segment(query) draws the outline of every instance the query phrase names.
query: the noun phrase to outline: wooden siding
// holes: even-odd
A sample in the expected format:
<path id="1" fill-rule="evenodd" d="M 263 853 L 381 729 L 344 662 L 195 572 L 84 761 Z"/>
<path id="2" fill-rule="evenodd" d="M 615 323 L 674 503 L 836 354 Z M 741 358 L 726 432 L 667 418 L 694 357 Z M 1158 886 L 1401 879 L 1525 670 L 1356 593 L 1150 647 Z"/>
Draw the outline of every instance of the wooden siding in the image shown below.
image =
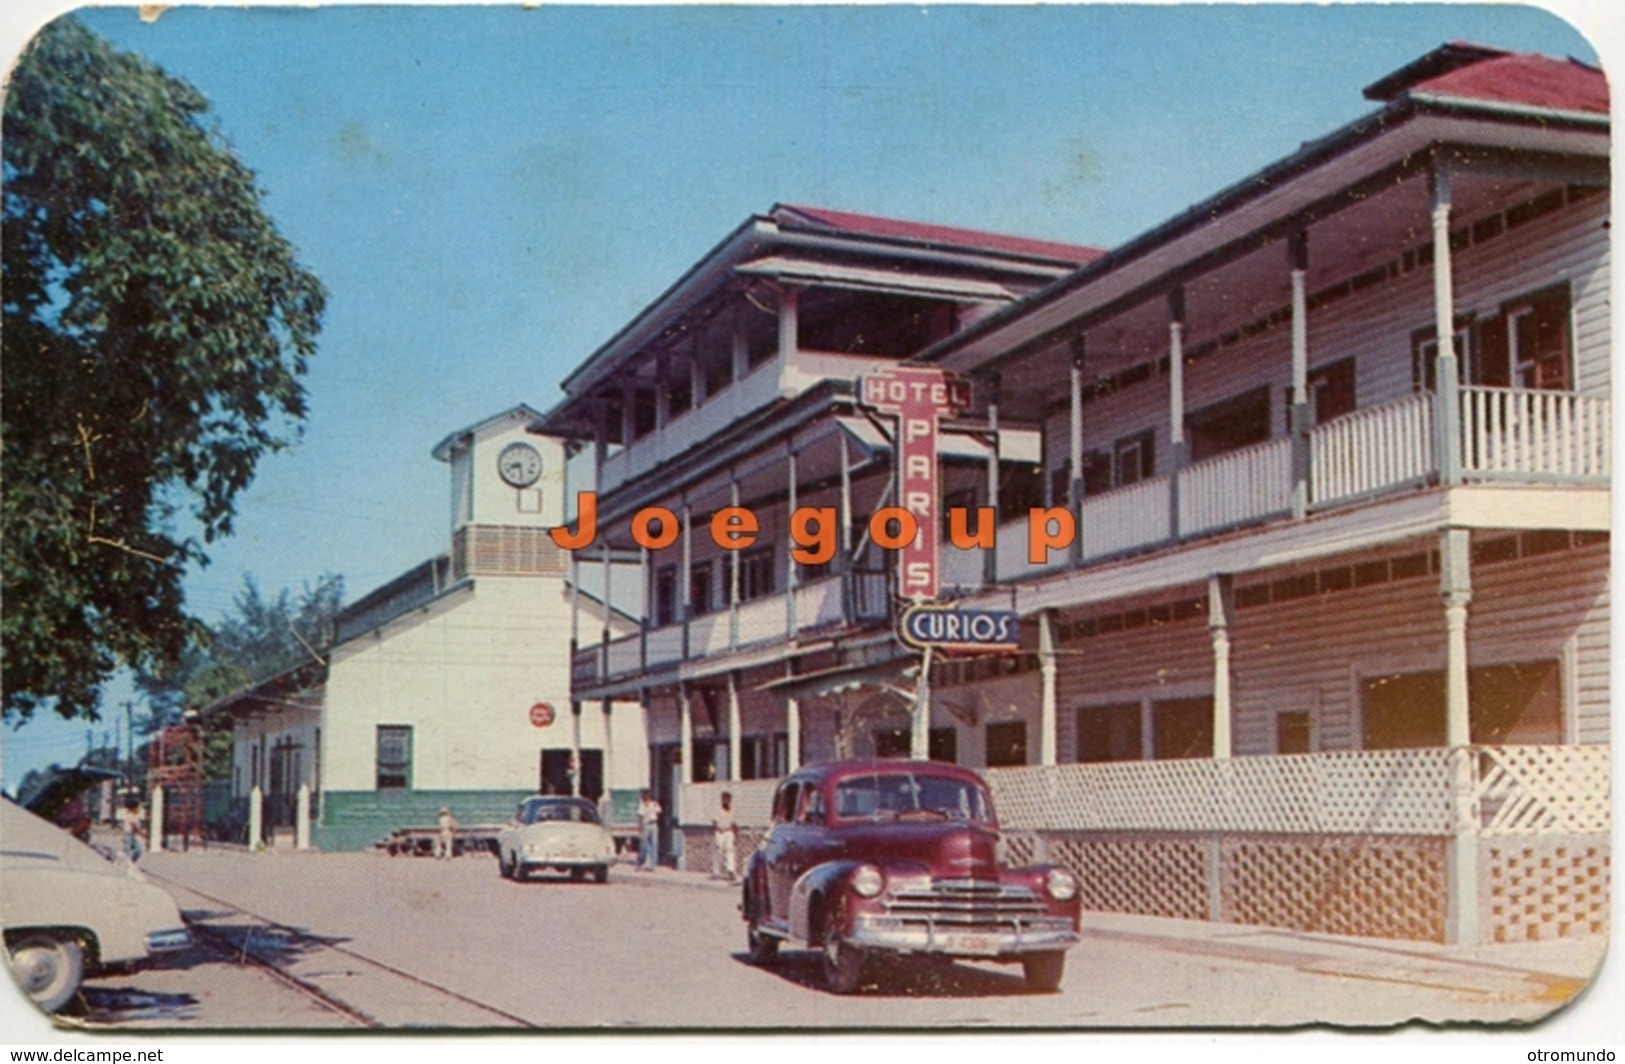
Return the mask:
<path id="1" fill-rule="evenodd" d="M 1238 606 L 1232 637 L 1235 754 L 1273 754 L 1277 713 L 1309 711 L 1315 750 L 1352 750 L 1360 748 L 1359 684 L 1367 677 L 1441 669 L 1444 664 L 1444 615 L 1437 574 L 1430 564 L 1375 584 L 1355 586 L 1360 559 L 1331 569 L 1346 572 L 1348 579 L 1320 579 L 1339 590 L 1316 591 L 1315 572 L 1238 578 Z M 1563 661 L 1575 738 L 1588 744 L 1608 741 L 1609 622 L 1608 547 L 1593 545 L 1482 563 L 1473 566 L 1474 597 L 1468 620 L 1469 660 L 1473 666 L 1547 659 Z M 1204 616 L 1154 623 L 1144 603 L 1120 603 L 1112 632 L 1079 638 L 1066 636 L 1073 617 L 1064 614 L 1058 677 L 1058 755 L 1068 761 L 1076 754 L 1077 708 L 1205 695 L 1212 690 L 1211 643 Z M 1261 589 L 1273 587 L 1275 601 L 1262 601 Z M 1493 538 L 1480 532 L 1476 544 Z"/>
<path id="2" fill-rule="evenodd" d="M 1457 314 L 1498 314 L 1501 303 L 1563 280 L 1571 284 L 1576 354 L 1576 390 L 1602 395 L 1611 386 L 1607 196 L 1591 196 L 1527 225 L 1456 253 L 1453 260 Z M 1412 393 L 1411 336 L 1433 323 L 1431 270 L 1421 265 L 1309 313 L 1309 364 L 1311 370 L 1352 357 L 1356 358 L 1356 399 L 1361 408 L 1388 402 Z M 1284 322 L 1186 366 L 1185 403 L 1186 413 L 1269 384 L 1273 434 L 1286 432 L 1286 390 L 1290 384 L 1290 325 Z M 1157 375 L 1087 405 L 1084 411 L 1085 451 L 1106 448 L 1121 437 L 1154 428 L 1157 473 L 1166 472 L 1171 457 L 1167 376 Z M 1062 468 L 1069 452 L 1069 413 L 1060 408 L 1043 423 L 1046 467 Z M 1211 339 L 1207 336 L 1186 337 L 1187 351 Z M 1026 417 L 1035 412 L 1010 410 L 1008 416 Z"/>

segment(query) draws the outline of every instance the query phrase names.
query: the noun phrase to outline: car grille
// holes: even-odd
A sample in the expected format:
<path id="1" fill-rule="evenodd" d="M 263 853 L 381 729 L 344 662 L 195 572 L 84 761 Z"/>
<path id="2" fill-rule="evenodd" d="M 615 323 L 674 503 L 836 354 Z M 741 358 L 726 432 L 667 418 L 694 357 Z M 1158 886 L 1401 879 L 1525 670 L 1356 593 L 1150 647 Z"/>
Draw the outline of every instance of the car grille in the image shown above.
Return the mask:
<path id="1" fill-rule="evenodd" d="M 1004 885 L 994 882 L 970 880 L 936 880 L 927 888 L 902 889 L 891 895 L 886 902 L 886 914 L 905 921 L 918 920 L 942 925 L 989 926 L 1007 925 L 1027 917 L 1044 915 L 1045 904 L 1033 891 L 1025 887 Z"/>

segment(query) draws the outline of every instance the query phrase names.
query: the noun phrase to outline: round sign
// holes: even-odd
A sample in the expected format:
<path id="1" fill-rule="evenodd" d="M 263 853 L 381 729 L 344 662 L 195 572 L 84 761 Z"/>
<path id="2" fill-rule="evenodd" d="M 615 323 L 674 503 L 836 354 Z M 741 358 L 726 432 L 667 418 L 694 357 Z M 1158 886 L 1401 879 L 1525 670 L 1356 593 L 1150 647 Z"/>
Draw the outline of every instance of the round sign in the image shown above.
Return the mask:
<path id="1" fill-rule="evenodd" d="M 530 707 L 529 718 L 532 725 L 538 728 L 547 728 L 555 721 L 555 711 L 549 703 L 539 702 Z"/>

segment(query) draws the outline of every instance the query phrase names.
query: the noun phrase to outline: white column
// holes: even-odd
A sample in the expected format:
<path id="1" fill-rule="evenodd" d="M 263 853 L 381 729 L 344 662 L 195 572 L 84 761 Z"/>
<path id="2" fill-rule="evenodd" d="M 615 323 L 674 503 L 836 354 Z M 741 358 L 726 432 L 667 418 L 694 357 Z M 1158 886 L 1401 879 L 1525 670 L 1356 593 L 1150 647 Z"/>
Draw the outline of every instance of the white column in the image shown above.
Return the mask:
<path id="1" fill-rule="evenodd" d="M 604 743 L 602 761 L 602 789 L 606 794 L 611 788 L 613 762 L 612 699 L 604 698 L 601 703 L 601 720 L 604 736 Z M 639 701 L 647 701 L 647 692 L 641 692 Z"/>
<path id="2" fill-rule="evenodd" d="M 786 701 L 787 743 L 787 770 L 792 772 L 801 767 L 801 722 L 799 708 L 799 700 L 791 694 Z M 793 661 L 787 661 L 785 670 L 787 678 L 795 675 L 795 666 Z"/>
<path id="3" fill-rule="evenodd" d="M 250 790 L 249 798 L 247 844 L 250 850 L 257 850 L 262 847 L 263 837 L 263 790 L 256 783 Z M 155 817 L 154 832 L 150 837 L 156 841 L 160 830 L 158 816 L 161 812 L 162 803 L 160 789 L 154 789 L 154 807 Z"/>
<path id="4" fill-rule="evenodd" d="M 1057 685 L 1058 673 L 1052 611 L 1046 610 L 1039 613 L 1038 654 L 1040 669 L 1041 688 L 1039 734 L 1039 765 L 1056 765 L 1058 760 L 1057 711 L 1058 700 Z"/>
<path id="5" fill-rule="evenodd" d="M 580 797 L 581 763 L 581 706 L 579 702 L 572 701 L 571 754 L 571 767 L 570 776 L 571 796 Z"/>
<path id="6" fill-rule="evenodd" d="M 742 380 L 749 371 L 748 338 L 745 322 L 748 311 L 743 303 L 734 313 L 730 353 L 732 365 L 732 377 L 735 382 Z"/>
<path id="7" fill-rule="evenodd" d="M 1472 595 L 1470 568 L 1470 533 L 1464 529 L 1448 529 L 1440 535 L 1441 591 L 1445 607 L 1446 637 L 1446 746 L 1463 747 L 1471 744 L 1470 729 L 1467 647 L 1467 614 Z"/>
<path id="8" fill-rule="evenodd" d="M 987 506 L 993 509 L 996 536 L 1003 515 L 999 512 L 1000 472 L 998 449 L 996 445 L 992 448 L 988 461 L 987 476 Z M 988 384 L 989 392 L 987 411 L 989 437 L 995 441 L 999 440 L 999 406 L 1000 376 L 996 373 L 990 376 Z M 998 550 L 989 549 L 984 552 L 983 581 L 987 586 L 998 581 Z"/>
<path id="9" fill-rule="evenodd" d="M 693 779 L 693 735 L 691 701 L 691 690 L 687 682 L 680 682 L 677 689 L 677 699 L 679 715 L 679 733 L 681 769 L 681 780 L 685 783 Z"/>
<path id="10" fill-rule="evenodd" d="M 310 831 L 311 791 L 308 783 L 301 783 L 297 793 L 296 802 L 295 846 L 296 850 L 308 850 L 311 844 Z"/>
<path id="11" fill-rule="evenodd" d="M 910 756 L 916 760 L 929 759 L 929 733 L 931 717 L 931 692 L 930 673 L 932 662 L 932 648 L 928 645 L 923 652 L 916 692 L 916 701 L 911 719 Z"/>
<path id="12" fill-rule="evenodd" d="M 1077 523 L 1077 533 L 1073 538 L 1071 550 L 1072 565 L 1082 565 L 1084 554 L 1083 525 L 1081 509 L 1084 500 L 1083 477 L 1084 436 L 1083 411 L 1083 387 L 1085 367 L 1085 339 L 1081 335 L 1073 339 L 1069 386 L 1069 459 L 1067 504 Z"/>
<path id="13" fill-rule="evenodd" d="M 730 647 L 738 647 L 740 633 L 739 625 L 740 587 L 741 570 L 738 551 L 729 551 L 724 554 L 725 562 L 729 567 Z M 737 478 L 730 481 L 730 506 L 737 509 L 740 503 L 740 493 Z"/>
<path id="14" fill-rule="evenodd" d="M 1447 485 L 1459 483 L 1461 472 L 1459 381 L 1458 356 L 1454 349 L 1454 321 L 1453 288 L 1450 240 L 1451 192 L 1449 172 L 1436 165 L 1430 175 L 1435 327 L 1437 335 L 1436 382 L 1436 409 L 1435 414 L 1441 482 Z"/>
<path id="15" fill-rule="evenodd" d="M 797 350 L 799 327 L 798 300 L 798 288 L 787 286 L 780 290 L 778 322 L 778 356 L 786 366 Z"/>
<path id="16" fill-rule="evenodd" d="M 786 612 L 786 638 L 794 639 L 798 630 L 797 611 L 798 566 L 791 551 L 787 549 L 785 562 Z M 785 526 L 789 530 L 791 518 L 798 505 L 798 468 L 797 457 L 793 447 L 787 446 L 787 507 Z"/>
<path id="17" fill-rule="evenodd" d="M 1293 516 L 1301 520 L 1308 513 L 1309 437 L 1310 426 L 1308 384 L 1307 289 L 1308 231 L 1300 231 L 1289 242 L 1290 283 L 1291 287 L 1291 363 L 1292 385 L 1289 432 L 1293 450 Z"/>
<path id="18" fill-rule="evenodd" d="M 729 747 L 729 781 L 736 781 L 741 778 L 742 758 L 742 735 L 741 710 L 739 692 L 739 672 L 735 670 L 728 673 L 728 725 Z"/>
<path id="19" fill-rule="evenodd" d="M 1233 753 L 1232 729 L 1231 660 L 1230 628 L 1233 622 L 1233 577 L 1228 574 L 1216 574 L 1209 579 L 1208 596 L 1208 620 L 1214 660 L 1213 685 L 1213 756 L 1217 759 L 1228 759 Z"/>

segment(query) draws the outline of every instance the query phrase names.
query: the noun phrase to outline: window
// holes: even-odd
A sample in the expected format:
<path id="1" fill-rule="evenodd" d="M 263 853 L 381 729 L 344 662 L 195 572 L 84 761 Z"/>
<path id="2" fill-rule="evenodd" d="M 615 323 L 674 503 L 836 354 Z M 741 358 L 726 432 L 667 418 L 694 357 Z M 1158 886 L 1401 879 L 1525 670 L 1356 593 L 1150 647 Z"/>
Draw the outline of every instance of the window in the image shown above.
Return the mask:
<path id="1" fill-rule="evenodd" d="M 733 368 L 730 354 L 725 351 L 718 356 L 714 356 L 704 363 L 703 370 L 706 398 L 714 396 L 727 388 L 733 381 Z"/>
<path id="2" fill-rule="evenodd" d="M 1209 697 L 1173 700 L 1155 703 L 1152 708 L 1153 755 L 1156 759 L 1207 758 L 1213 755 L 1213 700 Z"/>
<path id="3" fill-rule="evenodd" d="M 1508 347 L 1508 360 L 1514 387 L 1535 390 L 1565 390 L 1570 387 L 1569 344 L 1569 295 L 1565 285 L 1511 304 L 1503 309 Z"/>
<path id="4" fill-rule="evenodd" d="M 712 612 L 714 600 L 713 565 L 708 561 L 695 564 L 691 567 L 689 582 L 689 604 L 691 616 L 698 617 Z"/>
<path id="5" fill-rule="evenodd" d="M 1276 714 L 1276 752 L 1282 754 L 1309 753 L 1312 748 L 1311 717 L 1307 711 L 1286 711 Z"/>
<path id="6" fill-rule="evenodd" d="M 411 726 L 387 725 L 378 725 L 376 735 L 376 788 L 380 790 L 389 789 L 409 789 L 411 785 L 412 753 L 412 730 Z"/>
<path id="7" fill-rule="evenodd" d="M 676 600 L 677 574 L 674 566 L 665 566 L 655 572 L 654 605 L 654 620 L 657 628 L 674 624 L 676 612 Z"/>
<path id="8" fill-rule="evenodd" d="M 797 783 L 788 783 L 779 788 L 774 799 L 772 816 L 775 822 L 789 822 L 794 818 L 801 785 Z"/>
<path id="9" fill-rule="evenodd" d="M 1356 408 L 1356 396 L 1355 359 L 1349 358 L 1318 369 L 1309 374 L 1307 380 L 1309 398 L 1314 414 L 1314 423 L 1319 425 L 1353 412 Z"/>
<path id="10" fill-rule="evenodd" d="M 778 778 L 788 772 L 788 745 L 787 732 L 761 736 L 746 736 L 741 739 L 741 778 L 746 780 Z"/>
<path id="11" fill-rule="evenodd" d="M 668 416 L 674 419 L 689 411 L 693 407 L 692 377 L 685 372 L 670 377 L 667 381 L 667 398 Z"/>
<path id="12" fill-rule="evenodd" d="M 1024 462 L 1000 462 L 999 506 L 1000 518 L 1007 520 L 1026 517 L 1029 510 L 1043 505 L 1043 467 Z"/>
<path id="13" fill-rule="evenodd" d="M 1112 490 L 1114 463 L 1112 455 L 1102 450 L 1095 450 L 1083 455 L 1083 477 L 1085 498 Z"/>
<path id="14" fill-rule="evenodd" d="M 1141 706 L 1135 702 L 1079 709 L 1077 716 L 1077 761 L 1082 762 L 1096 762 L 1138 760 L 1142 759 Z"/>
<path id="15" fill-rule="evenodd" d="M 1155 468 L 1154 447 L 1154 434 L 1150 429 L 1136 435 L 1119 439 L 1114 448 L 1114 468 L 1116 485 L 1120 487 L 1135 483 L 1152 476 Z"/>
<path id="16" fill-rule="evenodd" d="M 928 760 L 957 764 L 957 731 L 954 727 L 930 728 L 928 738 Z"/>
<path id="17" fill-rule="evenodd" d="M 1018 766 L 1027 764 L 1027 746 L 1026 725 L 1024 720 L 986 724 L 986 763 L 987 767 Z"/>
<path id="18" fill-rule="evenodd" d="M 1560 672 L 1557 661 L 1547 661 L 1478 667 L 1468 670 L 1469 738 L 1473 744 L 1555 744 L 1562 740 Z M 1444 671 L 1434 671 L 1373 677 L 1362 684 L 1362 737 L 1364 749 L 1389 749 L 1445 746 L 1446 740 L 1446 695 Z"/>
<path id="19" fill-rule="evenodd" d="M 1227 399 L 1186 416 L 1185 425 L 1191 460 L 1196 462 L 1269 439 L 1271 432 L 1270 388 L 1266 386 Z"/>
<path id="20" fill-rule="evenodd" d="M 1439 354 L 1436 328 L 1425 328 L 1412 334 L 1413 390 L 1431 392 L 1437 391 L 1437 359 Z M 1470 319 L 1457 318 L 1457 329 L 1452 336 L 1455 355 L 1458 361 L 1458 375 L 1464 382 L 1467 378 L 1466 368 L 1471 362 L 1473 347 Z"/>
<path id="21" fill-rule="evenodd" d="M 773 594 L 774 586 L 773 550 L 769 547 L 734 554 L 735 563 L 739 568 L 738 576 L 739 602 L 744 603 Z"/>

